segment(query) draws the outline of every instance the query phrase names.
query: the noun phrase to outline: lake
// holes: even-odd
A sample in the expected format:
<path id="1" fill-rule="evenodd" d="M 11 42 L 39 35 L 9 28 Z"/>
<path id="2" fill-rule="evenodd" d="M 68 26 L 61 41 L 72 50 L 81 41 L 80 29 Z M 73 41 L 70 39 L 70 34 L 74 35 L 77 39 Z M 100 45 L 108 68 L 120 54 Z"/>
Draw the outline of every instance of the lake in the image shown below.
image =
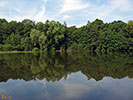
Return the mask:
<path id="1" fill-rule="evenodd" d="M 105 54 L 83 53 L 29 53 L 25 54 L 21 53 L 22 54 L 0 54 L 0 98 L 5 97 L 11 96 L 11 100 L 133 100 L 133 53 L 113 53 Z M 10 100 L 7 97 L 6 100 Z"/>

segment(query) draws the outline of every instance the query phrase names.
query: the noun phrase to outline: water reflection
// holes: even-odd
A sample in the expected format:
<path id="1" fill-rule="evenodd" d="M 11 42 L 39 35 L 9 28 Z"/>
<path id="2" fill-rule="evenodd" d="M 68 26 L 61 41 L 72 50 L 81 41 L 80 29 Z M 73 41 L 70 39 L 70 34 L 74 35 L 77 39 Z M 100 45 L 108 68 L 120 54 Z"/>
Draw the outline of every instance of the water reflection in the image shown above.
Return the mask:
<path id="1" fill-rule="evenodd" d="M 46 100 L 132 100 L 133 98 L 132 94 L 133 90 L 132 85 L 133 87 L 133 59 L 132 54 L 126 54 L 114 53 L 105 55 L 99 54 L 100 55 L 84 53 L 85 54 L 77 53 L 57 53 L 53 54 L 47 53 L 38 53 L 34 54 L 4 54 L 0 55 L 0 94 L 12 95 L 12 100 Z"/>
<path id="2" fill-rule="evenodd" d="M 0 82 L 5 82 L 9 79 L 22 79 L 26 81 L 31 81 L 29 80 L 37 79 L 41 80 L 45 78 L 47 81 L 51 81 L 53 82 L 58 81 L 62 78 L 64 77 L 66 79 L 68 74 L 81 71 L 84 75 L 88 77 L 88 80 L 92 78 L 98 81 L 103 79 L 103 77 L 107 76 L 120 79 L 125 77 L 128 76 L 129 78 L 133 78 L 133 58 L 127 54 L 123 54 L 123 55 L 118 53 L 114 54 L 102 55 L 98 55 L 79 54 L 75 54 L 57 53 L 52 55 L 52 54 L 45 53 L 43 54 L 6 54 L 0 55 Z"/>

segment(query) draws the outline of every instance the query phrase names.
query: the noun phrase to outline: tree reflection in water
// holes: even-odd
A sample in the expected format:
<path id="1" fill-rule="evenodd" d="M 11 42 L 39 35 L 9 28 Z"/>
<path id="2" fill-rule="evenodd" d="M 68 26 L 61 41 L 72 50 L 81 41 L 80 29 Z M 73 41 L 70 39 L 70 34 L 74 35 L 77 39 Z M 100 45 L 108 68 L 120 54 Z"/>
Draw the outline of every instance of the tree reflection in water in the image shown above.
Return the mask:
<path id="1" fill-rule="evenodd" d="M 67 79 L 67 76 L 68 74 L 80 71 L 89 78 L 88 79 L 88 80 L 92 78 L 98 81 L 102 80 L 105 77 L 109 77 L 116 78 L 120 79 L 128 76 L 129 78 L 133 78 L 133 59 L 132 54 L 113 53 L 109 54 L 98 54 L 78 53 L 53 53 L 55 54 L 47 53 L 36 53 L 32 54 L 1 54 L 0 57 L 0 82 L 5 82 L 9 79 L 14 79 L 14 80 L 18 79 L 22 79 L 26 81 L 34 80 L 37 79 L 41 80 L 46 79 L 47 81 L 51 81 L 53 82 L 58 81 L 63 78 Z"/>

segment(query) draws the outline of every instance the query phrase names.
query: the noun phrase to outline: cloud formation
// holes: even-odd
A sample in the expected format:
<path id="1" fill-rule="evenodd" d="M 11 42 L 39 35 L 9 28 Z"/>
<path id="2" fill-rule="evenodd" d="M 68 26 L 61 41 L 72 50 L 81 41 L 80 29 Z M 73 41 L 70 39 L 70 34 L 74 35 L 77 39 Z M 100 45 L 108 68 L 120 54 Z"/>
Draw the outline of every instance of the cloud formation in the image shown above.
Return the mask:
<path id="1" fill-rule="evenodd" d="M 68 19 L 72 16 L 66 15 L 61 19 L 64 20 Z"/>
<path id="2" fill-rule="evenodd" d="M 20 20 L 27 19 L 31 19 L 35 21 L 40 21 L 44 22 L 48 19 L 49 20 L 57 20 L 63 23 L 65 20 L 68 24 L 69 25 L 75 25 L 80 26 L 87 23 L 88 20 L 91 21 L 95 20 L 97 18 L 104 20 L 106 22 L 110 22 L 116 20 L 122 20 L 126 22 L 129 20 L 132 20 L 133 16 L 133 11 L 132 7 L 133 3 L 133 0 L 90 0 L 24 0 L 20 1 L 16 0 L 0 0 L 0 18 L 5 18 L 10 21 L 13 20 L 22 21 Z"/>
<path id="3" fill-rule="evenodd" d="M 47 2 L 47 0 L 42 0 L 42 4 L 40 8 L 41 8 L 39 12 L 38 10 L 37 16 L 36 14 L 35 19 L 37 21 L 41 21 L 46 20 L 44 18 L 46 17 L 45 12 L 46 14 L 46 10 L 45 6 Z"/>
<path id="4" fill-rule="evenodd" d="M 89 2 L 87 3 L 85 3 L 81 0 L 64 0 L 62 6 L 61 12 L 59 13 L 64 13 L 69 11 L 73 11 L 80 10 L 87 8 L 89 6 Z"/>
<path id="5" fill-rule="evenodd" d="M 0 7 L 5 5 L 4 4 L 3 2 L 0 2 Z"/>

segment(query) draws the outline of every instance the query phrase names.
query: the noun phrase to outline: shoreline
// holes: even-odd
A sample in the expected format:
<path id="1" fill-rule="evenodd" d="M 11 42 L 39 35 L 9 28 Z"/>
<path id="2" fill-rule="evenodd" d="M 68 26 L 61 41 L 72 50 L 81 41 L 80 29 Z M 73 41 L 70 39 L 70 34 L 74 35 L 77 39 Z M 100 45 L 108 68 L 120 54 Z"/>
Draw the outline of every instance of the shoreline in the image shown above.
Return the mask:
<path id="1" fill-rule="evenodd" d="M 7 54 L 20 53 L 39 53 L 50 52 L 52 51 L 0 51 L 0 54 Z M 69 53 L 76 52 L 74 53 L 79 52 L 83 52 L 81 51 L 75 50 L 76 51 L 70 50 L 56 50 L 52 52 L 61 53 Z M 133 52 L 132 50 L 130 51 L 131 50 L 127 51 L 115 51 L 109 52 L 105 51 L 107 52 L 103 52 L 89 51 L 83 51 L 84 52 L 89 52 L 102 53 L 108 53 L 119 52 L 123 53 L 126 52 L 124 53 L 128 52 L 126 53 Z"/>
<path id="2" fill-rule="evenodd" d="M 37 51 L 0 51 L 0 54 L 4 54 L 15 53 L 40 53 L 40 51 L 35 52 Z M 42 52 L 42 51 L 41 50 L 41 52 Z"/>

